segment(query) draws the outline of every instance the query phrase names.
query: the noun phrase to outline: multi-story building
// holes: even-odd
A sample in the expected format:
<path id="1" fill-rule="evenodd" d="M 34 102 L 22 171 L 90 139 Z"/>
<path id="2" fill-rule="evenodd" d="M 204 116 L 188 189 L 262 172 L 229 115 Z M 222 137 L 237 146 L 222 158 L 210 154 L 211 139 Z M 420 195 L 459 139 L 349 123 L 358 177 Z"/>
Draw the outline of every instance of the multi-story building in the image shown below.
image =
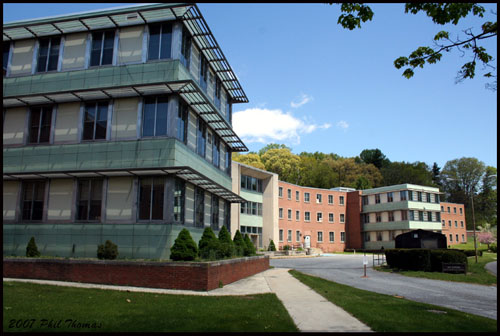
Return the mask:
<path id="1" fill-rule="evenodd" d="M 297 247 L 310 247 L 319 248 L 326 252 L 336 252 L 343 251 L 345 247 L 346 235 L 347 190 L 332 190 L 298 186 L 287 182 L 279 181 L 278 200 L 279 198 L 279 236 L 278 240 L 280 248 L 286 245 Z"/>
<path id="2" fill-rule="evenodd" d="M 268 247 L 271 240 L 277 242 L 278 232 L 278 175 L 237 162 L 232 162 L 232 170 L 233 192 L 247 201 L 244 203 L 233 203 L 231 211 L 231 222 L 232 236 L 238 229 L 243 235 L 248 234 L 256 247 L 262 249 Z"/>
<path id="3" fill-rule="evenodd" d="M 249 102 L 247 97 L 197 6 L 193 4 L 156 4 L 125 7 L 3 24 L 3 222 L 3 255 L 23 255 L 30 237 L 34 236 L 41 252 L 48 255 L 96 257 L 97 245 L 109 239 L 118 245 L 120 256 L 131 258 L 167 258 L 173 242 L 182 228 L 188 228 L 196 242 L 207 225 L 218 231 L 223 224 L 230 228 L 230 203 L 247 201 L 231 191 L 231 152 L 248 150 L 232 128 L 232 104 Z"/>
<path id="4" fill-rule="evenodd" d="M 446 236 L 447 240 L 447 245 L 453 245 L 467 242 L 467 237 L 465 215 L 465 209 L 463 204 L 450 203 L 446 202 L 441 202 L 441 210 L 442 232 Z"/>

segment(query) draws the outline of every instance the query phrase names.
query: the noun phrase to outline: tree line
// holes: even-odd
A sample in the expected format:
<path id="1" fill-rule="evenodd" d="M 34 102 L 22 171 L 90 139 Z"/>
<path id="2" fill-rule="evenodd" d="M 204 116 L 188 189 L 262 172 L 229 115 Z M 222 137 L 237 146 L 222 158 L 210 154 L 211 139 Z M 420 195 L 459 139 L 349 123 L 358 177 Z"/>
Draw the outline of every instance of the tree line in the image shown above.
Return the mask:
<path id="1" fill-rule="evenodd" d="M 342 157 L 333 153 L 326 154 L 321 152 L 293 154 L 291 148 L 283 144 L 270 143 L 257 152 L 251 152 L 247 154 L 233 153 L 232 159 L 245 164 L 279 174 L 279 180 L 302 186 L 328 189 L 338 187 L 349 187 L 360 190 L 399 184 L 414 184 L 439 188 L 442 193 L 441 197 L 442 201 L 465 204 L 467 229 L 472 229 L 472 202 L 474 203 L 475 219 L 476 225 L 483 225 L 487 223 L 496 227 L 497 219 L 497 210 L 496 167 L 488 166 L 476 158 L 469 158 L 465 157 L 448 161 L 442 169 L 434 162 L 432 167 L 423 162 L 416 162 L 392 161 L 384 155 L 380 149 L 365 149 L 357 157 Z"/>

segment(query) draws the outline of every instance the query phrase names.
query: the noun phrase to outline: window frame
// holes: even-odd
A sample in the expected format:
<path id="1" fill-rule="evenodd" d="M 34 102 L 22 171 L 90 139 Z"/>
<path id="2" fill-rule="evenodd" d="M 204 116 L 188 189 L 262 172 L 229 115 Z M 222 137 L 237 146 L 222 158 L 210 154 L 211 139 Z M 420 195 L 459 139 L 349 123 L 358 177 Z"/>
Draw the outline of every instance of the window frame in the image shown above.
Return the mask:
<path id="1" fill-rule="evenodd" d="M 177 177 L 174 178 L 173 201 L 173 222 L 178 223 L 185 223 L 185 207 L 186 189 L 186 185 L 185 181 Z M 180 209 L 180 213 L 176 210 L 176 201 L 180 199 L 180 205 L 177 205 Z M 180 219 L 176 219 L 177 214 L 179 214 Z M 179 191 L 181 195 L 176 195 Z"/>
<path id="2" fill-rule="evenodd" d="M 46 192 L 47 188 L 47 182 L 44 180 L 23 180 L 21 186 L 21 193 L 20 197 L 21 201 L 20 212 L 20 216 L 21 222 L 43 222 L 45 217 L 46 198 L 47 198 Z M 41 202 L 41 218 L 33 219 L 33 214 L 35 207 L 35 202 Z M 25 210 L 25 206 L 26 202 L 30 202 L 30 214 L 28 219 L 24 217 Z M 31 199 L 26 200 L 27 188 L 28 184 L 32 184 Z M 36 195 L 40 193 L 44 196 L 42 200 L 36 200 Z"/>
<path id="3" fill-rule="evenodd" d="M 154 176 L 140 176 L 138 179 L 138 194 L 137 201 L 138 205 L 137 214 L 137 222 L 161 222 L 165 220 L 165 205 L 166 183 L 166 177 L 161 175 L 157 176 L 153 175 Z M 142 182 L 151 179 L 150 191 L 149 200 L 149 218 L 145 219 L 146 218 L 141 218 L 141 203 L 142 205 L 141 196 L 141 192 Z M 162 207 L 161 218 L 153 218 L 154 196 L 155 189 L 154 186 L 157 179 L 162 182 L 162 194 L 163 196 L 161 201 Z"/>
<path id="4" fill-rule="evenodd" d="M 310 222 L 310 213 L 309 211 L 305 211 L 304 214 L 304 221 L 306 222 Z"/>
<path id="5" fill-rule="evenodd" d="M 107 66 L 114 65 L 114 59 L 116 51 L 115 45 L 115 41 L 117 37 L 117 35 L 116 30 L 111 30 L 107 29 L 109 30 L 100 30 L 91 32 L 90 47 L 89 63 L 89 67 L 94 67 Z M 105 34 L 112 32 L 113 34 L 113 44 L 111 58 L 111 63 L 102 64 L 104 52 Z M 94 41 L 94 35 L 96 34 L 102 34 L 101 36 L 102 38 L 100 48 L 99 64 L 92 64 L 92 57 Z"/>
<path id="6" fill-rule="evenodd" d="M 317 241 L 318 243 L 322 243 L 323 241 L 323 232 L 321 231 L 317 231 Z"/>
<path id="7" fill-rule="evenodd" d="M 335 241 L 335 232 L 331 231 L 329 233 L 329 241 L 330 243 L 334 243 Z"/>
<path id="8" fill-rule="evenodd" d="M 170 97 L 166 95 L 152 95 L 150 96 L 145 96 L 143 100 L 142 109 L 141 132 L 141 138 L 149 138 L 166 137 L 168 136 L 169 116 L 170 110 L 169 112 L 169 107 Z M 146 106 L 150 103 L 146 103 L 148 99 L 154 99 L 154 118 L 152 130 L 153 130 L 153 135 L 145 135 L 144 133 L 146 122 L 145 118 L 146 116 Z M 157 130 L 158 110 L 159 99 L 163 99 L 167 100 L 164 103 L 166 107 L 165 116 L 165 134 L 157 134 Z"/>
<path id="9" fill-rule="evenodd" d="M 339 214 L 339 222 L 341 223 L 345 223 L 345 214 Z"/>
<path id="10" fill-rule="evenodd" d="M 77 178 L 76 208 L 75 221 L 82 222 L 102 222 L 102 212 L 103 196 L 104 178 Z M 96 200 L 92 200 L 92 196 L 93 184 L 98 181 L 100 184 L 97 189 L 100 190 L 100 203 L 98 208 L 99 210 L 99 219 L 90 219 L 91 206 L 91 202 Z M 80 193 L 81 193 L 81 182 L 89 182 L 88 190 L 87 209 L 86 218 L 81 218 L 80 207 L 81 197 Z"/>
<path id="11" fill-rule="evenodd" d="M 339 196 L 339 205 L 343 206 L 345 205 L 344 203 L 345 201 L 344 196 Z"/>
<path id="12" fill-rule="evenodd" d="M 161 60 L 172 59 L 172 44 L 173 26 L 171 22 L 160 22 L 148 24 L 148 34 L 147 57 L 147 61 L 157 61 Z M 158 40 L 159 40 L 157 54 L 158 58 L 151 58 L 151 27 L 155 26 L 159 26 L 160 28 Z M 165 42 L 162 37 L 163 37 L 163 30 L 164 26 L 170 26 L 170 48 L 165 50 L 168 50 L 168 57 L 161 57 L 161 53 L 163 44 Z"/>
<path id="13" fill-rule="evenodd" d="M 213 194 L 211 196 L 211 221 L 210 225 L 212 230 L 216 230 L 217 232 L 219 229 L 219 218 L 220 214 L 219 207 L 219 197 Z"/>
<path id="14" fill-rule="evenodd" d="M 36 68 L 36 73 L 38 74 L 52 72 L 57 72 L 59 69 L 59 64 L 61 49 L 62 40 L 62 36 L 53 36 L 49 37 L 45 37 L 38 40 L 38 48 L 36 60 L 37 63 Z M 52 47 L 52 43 L 54 39 L 59 39 L 57 50 L 57 58 L 55 68 L 50 70 L 48 68 L 50 63 L 51 57 Z M 44 70 L 39 70 L 41 62 L 40 58 L 41 43 L 48 40 L 47 55 L 41 57 L 46 57 L 45 63 Z"/>
<path id="15" fill-rule="evenodd" d="M 329 205 L 333 205 L 334 203 L 334 196 L 332 195 L 328 195 L 328 203 Z"/>
<path id="16" fill-rule="evenodd" d="M 39 105 L 37 106 L 30 106 L 29 111 L 29 119 L 28 130 L 27 143 L 28 145 L 49 144 L 52 142 L 53 122 L 55 115 L 55 105 Z M 31 142 L 34 127 L 32 125 L 33 121 L 34 109 L 39 110 L 39 116 L 38 125 L 36 126 L 37 138 L 36 143 L 35 141 Z M 40 142 L 42 135 L 42 128 L 47 127 L 47 126 L 42 124 L 42 120 L 49 120 L 49 124 L 48 137 L 47 141 Z M 44 119 L 45 114 L 50 112 L 50 117 Z"/>
<path id="17" fill-rule="evenodd" d="M 83 112 L 81 134 L 81 142 L 108 141 L 108 133 L 110 125 L 109 124 L 109 113 L 111 109 L 110 105 L 110 101 L 104 101 L 101 100 L 97 101 L 93 101 L 85 102 L 83 106 Z M 106 110 L 105 114 L 106 118 L 106 127 L 104 133 L 104 138 L 96 139 L 96 134 L 97 126 L 98 122 L 97 117 L 99 110 L 100 105 L 103 105 L 106 104 Z M 94 105 L 95 110 L 93 122 L 92 134 L 92 138 L 88 139 L 85 138 L 85 131 L 87 107 L 91 105 Z M 103 120 L 98 120 L 101 121 Z"/>

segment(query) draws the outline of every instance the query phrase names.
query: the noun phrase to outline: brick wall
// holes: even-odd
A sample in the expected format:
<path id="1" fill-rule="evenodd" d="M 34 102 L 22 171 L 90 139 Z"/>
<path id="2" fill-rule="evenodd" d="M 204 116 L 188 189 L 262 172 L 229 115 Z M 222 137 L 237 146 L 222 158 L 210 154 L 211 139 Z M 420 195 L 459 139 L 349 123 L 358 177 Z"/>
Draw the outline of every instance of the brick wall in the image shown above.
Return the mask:
<path id="1" fill-rule="evenodd" d="M 268 269 L 269 265 L 269 256 L 263 256 L 250 257 L 210 262 L 142 262 L 120 261 L 67 260 L 53 259 L 22 259 L 8 258 L 3 260 L 3 278 L 24 278 L 91 283 L 171 289 L 198 290 L 203 291 L 215 289 L 219 286 L 219 280 L 225 285 Z"/>
<path id="2" fill-rule="evenodd" d="M 454 245 L 468 242 L 467 241 L 466 223 L 465 216 L 465 209 L 463 204 L 449 203 L 445 202 L 441 202 L 440 204 L 442 208 L 441 214 L 442 228 L 442 232 L 446 237 L 447 241 L 447 245 Z M 450 234 L 452 239 L 450 241 Z M 456 239 L 458 234 L 458 240 Z"/>

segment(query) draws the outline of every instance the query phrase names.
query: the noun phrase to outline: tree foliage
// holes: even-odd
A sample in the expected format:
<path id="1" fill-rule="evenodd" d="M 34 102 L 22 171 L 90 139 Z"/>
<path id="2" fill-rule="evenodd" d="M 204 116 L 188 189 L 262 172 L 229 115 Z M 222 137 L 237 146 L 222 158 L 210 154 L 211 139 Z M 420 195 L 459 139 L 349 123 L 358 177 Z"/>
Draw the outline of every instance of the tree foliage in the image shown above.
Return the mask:
<path id="1" fill-rule="evenodd" d="M 213 231 L 210 227 L 206 227 L 203 232 L 202 236 L 198 243 L 198 254 L 200 258 L 212 260 L 220 259 L 221 258 L 219 245 L 219 241 Z"/>
<path id="2" fill-rule="evenodd" d="M 245 234 L 244 239 L 245 247 L 244 252 L 244 256 L 251 256 L 256 254 L 256 250 L 255 247 L 250 239 L 250 238 L 248 234 Z"/>
<path id="3" fill-rule="evenodd" d="M 232 154 L 232 160 L 235 161 L 260 169 L 265 169 L 265 167 L 261 160 L 260 156 L 258 154 L 254 153 L 249 153 L 245 155 L 240 154 L 240 153 L 235 152 L 233 153 Z"/>
<path id="4" fill-rule="evenodd" d="M 287 148 L 280 148 L 278 149 L 269 149 L 261 156 L 261 160 L 265 166 L 265 170 L 279 174 L 281 180 L 284 181 L 297 184 L 298 180 L 299 172 L 299 166 L 300 160 L 299 156 L 294 154 Z"/>
<path id="5" fill-rule="evenodd" d="M 238 229 L 235 233 L 233 240 L 235 251 L 236 256 L 243 256 L 245 252 L 246 245 L 242 235 L 240 231 Z"/>
<path id="6" fill-rule="evenodd" d="M 495 78 L 494 83 L 489 83 L 488 88 L 496 91 L 496 69 L 493 58 L 481 44 L 485 39 L 496 38 L 497 34 L 497 22 L 487 21 L 485 20 L 479 29 L 467 28 L 462 31 L 463 35 L 452 39 L 450 31 L 439 31 L 433 38 L 433 47 L 427 46 L 420 46 L 407 56 L 401 56 L 394 61 L 394 66 L 398 69 L 404 68 L 402 75 L 408 79 L 414 76 L 415 68 L 423 68 L 426 64 L 434 64 L 440 61 L 444 54 L 456 49 L 464 55 L 469 53 L 471 60 L 463 64 L 457 74 L 456 82 L 460 82 L 468 78 L 471 79 L 475 77 L 478 63 L 482 63 L 484 72 L 483 76 L 489 78 Z M 405 4 L 405 13 L 413 14 L 424 13 L 436 24 L 441 25 L 452 24 L 456 26 L 463 19 L 469 16 L 476 16 L 484 19 L 485 8 L 475 3 L 424 3 L 414 2 Z M 369 6 L 358 3 L 342 3 L 340 9 L 342 13 L 338 19 L 338 23 L 344 28 L 351 30 L 361 27 L 361 22 L 371 21 L 374 14 Z"/>
<path id="7" fill-rule="evenodd" d="M 174 243 L 170 250 L 170 259 L 177 261 L 190 261 L 195 260 L 198 254 L 198 249 L 196 244 L 192 238 L 189 232 L 185 227 L 179 233 L 177 238 L 176 238 Z"/>
<path id="8" fill-rule="evenodd" d="M 407 163 L 409 162 L 391 162 L 388 166 L 381 169 L 381 172 L 383 176 L 383 181 L 384 185 L 407 184 L 414 184 L 428 186 L 436 186 L 433 181 L 431 172 L 427 164 L 422 162 Z"/>
<path id="9" fill-rule="evenodd" d="M 378 149 L 366 149 L 361 152 L 359 156 L 361 160 L 367 164 L 372 164 L 379 169 L 383 168 L 381 167 L 387 166 L 390 162 L 382 152 L 377 148 Z"/>
<path id="10" fill-rule="evenodd" d="M 225 258 L 226 257 L 230 258 L 231 257 L 235 254 L 235 248 L 229 232 L 224 225 L 220 230 L 219 233 L 218 237 L 219 243 L 219 248 L 221 257 Z"/>
<path id="11" fill-rule="evenodd" d="M 26 257 L 39 257 L 40 255 L 40 253 L 35 242 L 35 238 L 33 237 L 31 237 L 31 238 L 27 245 L 26 250 Z"/>

